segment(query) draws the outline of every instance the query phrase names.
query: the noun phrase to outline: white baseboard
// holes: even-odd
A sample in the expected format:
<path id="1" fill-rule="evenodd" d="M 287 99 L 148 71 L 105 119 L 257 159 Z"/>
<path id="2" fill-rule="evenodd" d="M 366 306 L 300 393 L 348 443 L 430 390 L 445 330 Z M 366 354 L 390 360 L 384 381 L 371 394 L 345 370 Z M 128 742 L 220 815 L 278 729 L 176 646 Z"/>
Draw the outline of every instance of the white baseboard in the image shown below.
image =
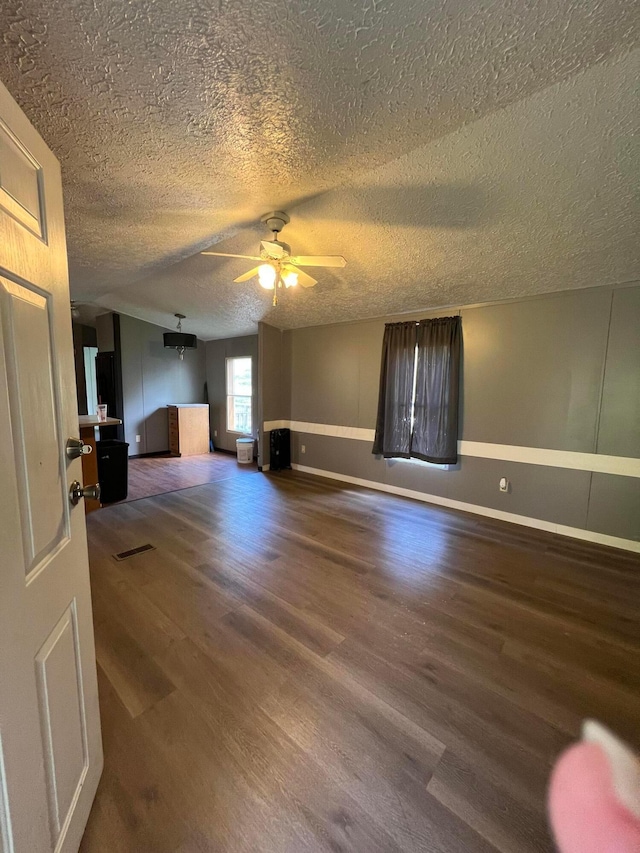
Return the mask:
<path id="1" fill-rule="evenodd" d="M 421 501 L 464 511 L 586 541 L 633 552 L 640 553 L 640 542 L 555 523 L 544 520 L 527 517 L 504 511 L 395 486 L 293 463 L 292 468 L 301 472 L 323 477 Z"/>

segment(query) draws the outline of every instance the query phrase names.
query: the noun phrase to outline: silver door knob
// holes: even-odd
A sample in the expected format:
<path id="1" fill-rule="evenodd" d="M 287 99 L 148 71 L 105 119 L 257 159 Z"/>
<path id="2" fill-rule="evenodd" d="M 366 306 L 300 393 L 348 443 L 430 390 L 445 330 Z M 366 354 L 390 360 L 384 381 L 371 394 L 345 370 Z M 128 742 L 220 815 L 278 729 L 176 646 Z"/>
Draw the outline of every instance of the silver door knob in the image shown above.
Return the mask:
<path id="1" fill-rule="evenodd" d="M 90 444 L 85 444 L 80 438 L 68 438 L 66 445 L 66 452 L 67 458 L 71 460 L 91 453 L 93 448 Z"/>
<path id="2" fill-rule="evenodd" d="M 73 506 L 77 505 L 81 498 L 100 500 L 101 490 L 99 483 L 82 487 L 79 481 L 73 481 L 69 490 L 69 497 L 70 501 Z"/>

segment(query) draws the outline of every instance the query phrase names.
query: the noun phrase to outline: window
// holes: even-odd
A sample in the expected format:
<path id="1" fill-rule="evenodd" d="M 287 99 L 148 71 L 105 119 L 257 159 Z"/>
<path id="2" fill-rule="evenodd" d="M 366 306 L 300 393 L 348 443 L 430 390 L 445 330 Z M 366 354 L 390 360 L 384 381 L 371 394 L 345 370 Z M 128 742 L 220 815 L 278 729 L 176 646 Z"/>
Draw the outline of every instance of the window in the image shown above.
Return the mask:
<path id="1" fill-rule="evenodd" d="M 227 415 L 227 431 L 237 433 L 252 434 L 252 357 L 226 358 Z"/>
<path id="2" fill-rule="evenodd" d="M 414 322 L 386 324 L 383 345 L 378 412 L 373 453 L 388 458 L 413 458 L 436 464 L 455 464 L 457 460 L 458 408 L 458 386 L 461 355 L 461 322 L 459 316 Z"/>

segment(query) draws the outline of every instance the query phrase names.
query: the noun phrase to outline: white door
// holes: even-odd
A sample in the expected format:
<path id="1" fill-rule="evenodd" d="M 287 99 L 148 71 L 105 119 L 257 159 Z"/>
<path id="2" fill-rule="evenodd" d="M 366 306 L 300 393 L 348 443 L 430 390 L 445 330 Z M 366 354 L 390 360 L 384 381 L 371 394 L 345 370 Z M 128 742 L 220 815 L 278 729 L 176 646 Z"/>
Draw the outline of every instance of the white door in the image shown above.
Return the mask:
<path id="1" fill-rule="evenodd" d="M 77 851 L 102 769 L 102 755 L 83 501 L 72 507 L 67 496 L 70 482 L 82 479 L 80 460 L 66 461 L 66 438 L 78 435 L 78 427 L 60 167 L 55 158 L 0 83 L 0 853 L 35 853 Z"/>

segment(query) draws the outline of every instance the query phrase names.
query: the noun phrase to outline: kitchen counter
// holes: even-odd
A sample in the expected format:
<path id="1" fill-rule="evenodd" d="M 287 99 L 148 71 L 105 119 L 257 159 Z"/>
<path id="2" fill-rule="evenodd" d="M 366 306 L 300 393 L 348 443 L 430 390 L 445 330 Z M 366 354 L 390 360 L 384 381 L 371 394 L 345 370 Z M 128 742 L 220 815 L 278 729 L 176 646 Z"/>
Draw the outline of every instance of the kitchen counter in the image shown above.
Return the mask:
<path id="1" fill-rule="evenodd" d="M 79 415 L 79 425 L 81 429 L 99 427 L 118 425 L 122 423 L 120 419 L 109 417 L 102 421 L 98 420 L 97 415 Z"/>

